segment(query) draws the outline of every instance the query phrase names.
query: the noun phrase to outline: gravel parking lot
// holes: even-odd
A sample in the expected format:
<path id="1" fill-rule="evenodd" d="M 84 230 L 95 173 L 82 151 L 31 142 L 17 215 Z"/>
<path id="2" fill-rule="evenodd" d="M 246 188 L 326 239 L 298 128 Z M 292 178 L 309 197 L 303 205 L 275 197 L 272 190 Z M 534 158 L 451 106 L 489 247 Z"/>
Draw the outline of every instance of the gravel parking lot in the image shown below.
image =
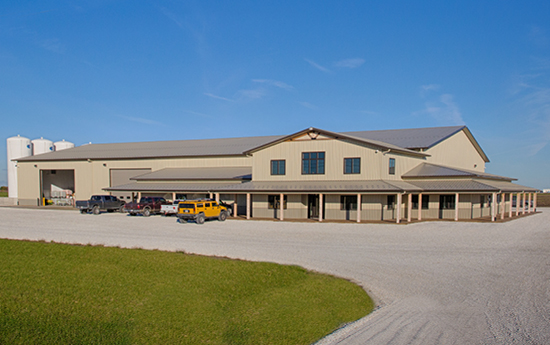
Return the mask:
<path id="1" fill-rule="evenodd" d="M 364 287 L 378 303 L 379 308 L 369 316 L 336 332 L 322 340 L 320 344 L 550 344 L 550 209 L 543 209 L 542 213 L 505 223 L 474 223 L 430 222 L 407 225 L 378 224 L 302 223 L 230 220 L 225 222 L 211 221 L 202 225 L 177 223 L 175 217 L 130 217 L 116 213 L 107 213 L 96 216 L 70 211 L 0 207 L 0 238 L 39 240 L 167 250 L 182 250 L 193 253 L 299 265 L 306 268 L 351 279 Z"/>

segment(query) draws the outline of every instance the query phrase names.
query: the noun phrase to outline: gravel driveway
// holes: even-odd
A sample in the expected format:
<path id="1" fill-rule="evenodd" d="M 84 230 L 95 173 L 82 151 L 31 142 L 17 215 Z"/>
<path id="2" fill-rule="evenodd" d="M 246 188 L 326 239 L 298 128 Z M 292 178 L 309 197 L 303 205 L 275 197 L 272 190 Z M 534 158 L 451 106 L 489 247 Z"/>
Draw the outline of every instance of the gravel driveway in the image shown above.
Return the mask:
<path id="1" fill-rule="evenodd" d="M 201 225 L 176 223 L 175 217 L 130 217 L 115 213 L 106 213 L 98 216 L 81 215 L 77 212 L 56 210 L 34 210 L 15 208 L 0 208 L 0 238 L 40 240 L 168 250 L 183 250 L 187 252 L 297 265 L 351 279 L 364 287 L 377 301 L 379 308 L 369 316 L 334 333 L 319 343 L 326 344 L 550 344 L 550 209 L 543 209 L 542 213 L 505 223 L 473 223 L 431 222 L 406 225 L 376 224 L 295 223 L 260 221 L 212 221 Z"/>

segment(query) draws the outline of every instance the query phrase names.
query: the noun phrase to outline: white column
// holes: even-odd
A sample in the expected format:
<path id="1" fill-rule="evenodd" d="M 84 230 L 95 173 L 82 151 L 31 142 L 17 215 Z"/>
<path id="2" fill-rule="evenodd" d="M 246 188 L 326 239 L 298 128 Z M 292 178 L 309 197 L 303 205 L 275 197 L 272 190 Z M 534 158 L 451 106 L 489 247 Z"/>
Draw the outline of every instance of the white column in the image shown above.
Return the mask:
<path id="1" fill-rule="evenodd" d="M 209 195 L 209 199 L 212 199 L 213 197 L 213 193 L 210 192 Z"/>
<path id="2" fill-rule="evenodd" d="M 397 195 L 397 201 L 396 205 L 397 209 L 396 216 L 396 223 L 400 223 L 401 214 L 401 210 L 402 196 L 399 192 Z"/>
<path id="3" fill-rule="evenodd" d="M 323 218 L 323 194 L 319 194 L 319 222 L 322 222 Z"/>
<path id="4" fill-rule="evenodd" d="M 455 215 L 454 220 L 457 221 L 458 221 L 459 210 L 458 205 L 459 207 L 459 193 L 456 193 L 455 196 Z"/>
<path id="5" fill-rule="evenodd" d="M 513 194 L 511 192 L 510 195 L 510 210 L 508 212 L 510 213 L 507 213 L 511 216 L 509 217 L 512 218 L 512 198 Z"/>
<path id="6" fill-rule="evenodd" d="M 174 192 L 172 192 L 172 201 L 175 201 L 176 199 L 176 193 Z"/>
<path id="7" fill-rule="evenodd" d="M 422 218 L 422 200 L 423 194 L 421 193 L 419 193 L 418 200 L 419 198 L 418 209 L 418 220 L 420 221 Z"/>
<path id="8" fill-rule="evenodd" d="M 520 203 L 521 199 L 521 195 L 520 193 L 516 193 L 516 216 L 519 216 Z"/>
<path id="9" fill-rule="evenodd" d="M 537 194 L 535 191 L 534 195 L 533 206 L 533 212 L 536 212 L 537 204 Z"/>
<path id="10" fill-rule="evenodd" d="M 525 205 L 526 207 L 526 193 L 523 193 L 523 201 L 522 210 L 522 214 L 523 216 L 526 212 Z"/>
<path id="11" fill-rule="evenodd" d="M 501 200 L 500 207 L 501 211 L 500 218 L 503 219 L 504 219 L 505 213 L 505 200 L 506 196 L 505 193 L 501 193 L 500 196 L 501 196 Z"/>
<path id="12" fill-rule="evenodd" d="M 361 203 L 362 203 L 361 199 L 361 195 L 359 192 L 357 195 L 357 222 L 360 223 L 361 221 Z"/>
<path id="13" fill-rule="evenodd" d="M 246 219 L 250 219 L 250 206 L 251 197 L 250 193 L 247 193 L 246 196 L 247 200 L 246 201 Z"/>
<path id="14" fill-rule="evenodd" d="M 532 202 L 531 204 L 532 197 L 532 193 L 527 194 L 529 195 L 528 198 L 528 213 L 531 213 L 532 211 Z"/>
<path id="15" fill-rule="evenodd" d="M 412 219 L 412 193 L 409 193 L 408 196 L 408 206 L 407 210 L 408 212 L 407 217 L 407 221 L 410 223 Z"/>
<path id="16" fill-rule="evenodd" d="M 491 221 L 495 221 L 495 211 L 496 197 L 496 193 L 492 193 L 491 211 Z"/>
<path id="17" fill-rule="evenodd" d="M 138 200 L 138 203 L 141 198 L 141 192 L 138 192 L 137 202 Z"/>
<path id="18" fill-rule="evenodd" d="M 284 210 L 284 195 L 282 192 L 280 195 L 280 201 L 279 205 L 280 213 L 279 219 L 282 221 L 284 220 L 284 214 L 283 216 Z"/>

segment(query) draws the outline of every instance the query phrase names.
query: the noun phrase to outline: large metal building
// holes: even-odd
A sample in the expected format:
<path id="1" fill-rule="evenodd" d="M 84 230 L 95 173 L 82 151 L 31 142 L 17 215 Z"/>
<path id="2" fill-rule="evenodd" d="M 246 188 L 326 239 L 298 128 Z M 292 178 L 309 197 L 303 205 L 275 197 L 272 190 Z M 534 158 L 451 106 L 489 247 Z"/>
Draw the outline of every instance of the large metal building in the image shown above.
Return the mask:
<path id="1" fill-rule="evenodd" d="M 111 193 L 128 201 L 146 195 L 162 196 L 168 199 L 212 197 L 232 204 L 237 214 L 247 218 L 260 218 L 370 221 L 391 220 L 396 222 L 429 219 L 467 219 L 487 217 L 493 220 L 533 211 L 536 204 L 536 189 L 512 183 L 516 179 L 485 173 L 485 164 L 490 160 L 466 126 L 445 127 L 337 133 L 315 128 L 308 128 L 289 135 L 218 139 L 103 144 L 93 144 L 17 159 L 18 201 L 20 205 L 39 205 L 52 196 L 52 185 L 71 193 L 71 198 L 86 199 L 93 194 Z M 513 205 L 513 199 L 518 199 L 518 207 Z"/>

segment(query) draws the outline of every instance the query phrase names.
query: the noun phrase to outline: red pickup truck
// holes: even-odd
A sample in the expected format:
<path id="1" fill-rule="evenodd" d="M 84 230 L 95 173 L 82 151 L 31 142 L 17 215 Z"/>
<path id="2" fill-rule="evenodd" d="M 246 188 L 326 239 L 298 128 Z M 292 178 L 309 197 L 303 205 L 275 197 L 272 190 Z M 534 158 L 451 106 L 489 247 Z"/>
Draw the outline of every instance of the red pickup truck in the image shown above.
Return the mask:
<path id="1" fill-rule="evenodd" d="M 134 216 L 138 214 L 141 214 L 146 217 L 150 216 L 152 214 L 156 214 L 160 213 L 162 205 L 167 205 L 171 204 L 164 199 L 165 198 L 159 197 L 142 197 L 137 203 L 133 202 L 125 204 L 124 208 L 125 212 L 129 212 L 129 215 Z"/>

